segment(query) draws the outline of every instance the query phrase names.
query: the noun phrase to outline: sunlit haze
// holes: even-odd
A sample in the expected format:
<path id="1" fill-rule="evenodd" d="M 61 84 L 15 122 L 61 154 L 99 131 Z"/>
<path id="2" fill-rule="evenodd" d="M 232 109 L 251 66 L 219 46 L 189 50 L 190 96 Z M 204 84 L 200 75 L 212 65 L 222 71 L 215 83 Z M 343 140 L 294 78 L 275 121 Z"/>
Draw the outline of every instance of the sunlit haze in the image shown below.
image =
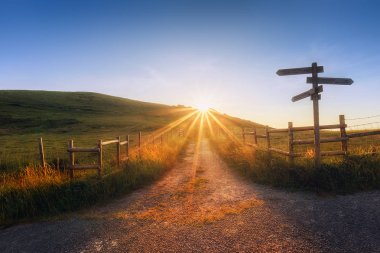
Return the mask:
<path id="1" fill-rule="evenodd" d="M 312 103 L 307 99 L 294 103 L 290 100 L 292 96 L 310 89 L 310 84 L 305 84 L 306 76 L 279 77 L 275 74 L 278 68 L 303 67 L 315 62 L 325 67 L 324 77 L 351 77 L 356 82 L 351 86 L 325 86 L 320 104 L 321 124 L 337 123 L 339 114 L 345 114 L 348 118 L 369 115 L 380 114 L 378 97 L 379 91 L 378 71 L 380 64 L 380 29 L 374 29 L 373 24 L 380 23 L 378 12 L 380 5 L 377 1 L 299 1 L 142 1 L 0 1 L 0 89 L 26 89 L 98 92 L 138 100 L 174 105 L 180 104 L 193 107 L 203 111 L 212 108 L 218 111 L 276 127 L 285 127 L 290 120 L 296 125 L 312 124 Z"/>

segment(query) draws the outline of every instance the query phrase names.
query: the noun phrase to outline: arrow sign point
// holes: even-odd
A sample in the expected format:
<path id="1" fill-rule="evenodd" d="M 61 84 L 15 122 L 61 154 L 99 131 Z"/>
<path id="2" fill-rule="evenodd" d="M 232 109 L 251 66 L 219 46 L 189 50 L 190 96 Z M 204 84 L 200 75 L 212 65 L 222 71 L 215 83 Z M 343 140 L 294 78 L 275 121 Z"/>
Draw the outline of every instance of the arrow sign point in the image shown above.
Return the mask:
<path id="1" fill-rule="evenodd" d="M 275 73 L 280 76 L 291 75 L 307 74 L 312 73 L 313 69 L 310 67 L 306 67 L 302 68 L 298 68 L 284 69 L 280 69 Z M 317 66 L 317 72 L 320 73 L 324 72 L 323 66 Z"/>
<path id="2" fill-rule="evenodd" d="M 308 96 L 318 95 L 318 96 L 320 100 L 320 95 L 317 93 L 323 92 L 323 86 L 321 85 L 316 88 L 313 88 L 305 92 L 299 94 L 295 96 L 291 99 L 293 103 L 294 102 L 295 102 L 305 98 L 310 97 Z"/>
<path id="3" fill-rule="evenodd" d="M 320 84 L 325 84 L 342 85 L 351 85 L 353 82 L 354 81 L 350 78 L 336 78 L 322 77 L 318 77 L 317 79 L 317 83 Z M 312 77 L 307 77 L 306 83 L 313 83 L 313 81 L 314 81 Z"/>

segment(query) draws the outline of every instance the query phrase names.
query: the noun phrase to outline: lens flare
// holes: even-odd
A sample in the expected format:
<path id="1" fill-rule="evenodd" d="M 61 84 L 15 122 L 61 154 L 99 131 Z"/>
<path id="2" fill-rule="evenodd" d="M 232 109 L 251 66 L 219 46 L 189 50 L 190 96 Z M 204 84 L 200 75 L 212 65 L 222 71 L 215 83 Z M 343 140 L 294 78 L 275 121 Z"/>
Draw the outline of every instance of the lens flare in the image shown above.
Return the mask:
<path id="1" fill-rule="evenodd" d="M 200 112 L 205 113 L 209 111 L 210 107 L 206 104 L 201 104 L 197 106 L 196 107 Z"/>

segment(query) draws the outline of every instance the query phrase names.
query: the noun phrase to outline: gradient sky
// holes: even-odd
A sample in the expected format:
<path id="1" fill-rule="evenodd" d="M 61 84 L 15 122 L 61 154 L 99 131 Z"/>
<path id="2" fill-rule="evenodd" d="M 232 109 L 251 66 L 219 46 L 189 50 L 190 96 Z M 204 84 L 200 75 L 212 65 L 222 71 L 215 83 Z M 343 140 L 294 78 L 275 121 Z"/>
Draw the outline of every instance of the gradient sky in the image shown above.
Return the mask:
<path id="1" fill-rule="evenodd" d="M 337 123 L 339 113 L 351 117 L 380 114 L 379 86 L 380 52 L 380 2 L 363 0 L 277 1 L 220 0 L 116 1 L 62 1 L 0 0 L 0 89 L 26 89 L 99 92 L 133 99 L 170 104 L 194 105 L 205 98 L 218 111 L 277 127 L 287 126 L 287 121 L 293 121 L 295 126 L 312 123 L 312 103 L 307 99 L 294 103 L 290 100 L 292 96 L 309 89 L 311 85 L 305 83 L 306 76 L 279 77 L 274 73 L 280 68 L 309 66 L 314 60 L 325 67 L 325 72 L 320 76 L 352 78 L 355 82 L 352 86 L 324 86 L 321 103 L 321 123 Z"/>

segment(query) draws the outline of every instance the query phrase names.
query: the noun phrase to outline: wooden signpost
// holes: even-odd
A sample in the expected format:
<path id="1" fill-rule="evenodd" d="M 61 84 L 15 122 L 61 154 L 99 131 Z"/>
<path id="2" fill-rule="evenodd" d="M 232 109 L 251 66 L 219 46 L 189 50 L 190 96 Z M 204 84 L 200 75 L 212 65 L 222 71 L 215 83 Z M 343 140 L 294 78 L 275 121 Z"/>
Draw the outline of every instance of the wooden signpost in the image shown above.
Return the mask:
<path id="1" fill-rule="evenodd" d="M 321 84 L 327 84 L 344 85 L 351 85 L 353 82 L 353 80 L 349 78 L 324 78 L 319 77 L 317 80 L 318 83 Z M 307 77 L 307 83 L 313 83 L 313 78 L 309 77 Z"/>
<path id="2" fill-rule="evenodd" d="M 292 98 L 292 102 L 295 102 L 308 97 L 312 95 L 317 94 L 323 91 L 323 85 L 322 87 L 321 85 L 316 88 L 318 89 L 314 89 L 314 88 L 293 97 Z"/>
<path id="3" fill-rule="evenodd" d="M 312 73 L 313 69 L 312 67 L 307 67 L 303 68 L 299 68 L 285 69 L 281 69 L 276 72 L 278 76 L 292 75 L 303 74 L 307 74 Z M 320 73 L 324 72 L 324 70 L 323 66 L 317 66 L 317 72 Z"/>
<path id="4" fill-rule="evenodd" d="M 281 69 L 276 72 L 279 76 L 291 75 L 306 74 L 311 74 L 311 77 L 307 77 L 306 82 L 312 84 L 312 89 L 297 95 L 292 98 L 292 101 L 295 102 L 305 98 L 310 97 L 313 102 L 314 128 L 314 153 L 315 167 L 318 168 L 320 167 L 321 154 L 320 149 L 320 135 L 319 112 L 319 100 L 321 99 L 321 95 L 319 93 L 323 92 L 323 86 L 318 84 L 350 85 L 353 83 L 353 80 L 348 78 L 334 78 L 318 77 L 318 73 L 323 73 L 324 71 L 323 66 L 318 66 L 317 63 L 312 63 L 312 67 L 299 68 L 285 69 Z"/>

